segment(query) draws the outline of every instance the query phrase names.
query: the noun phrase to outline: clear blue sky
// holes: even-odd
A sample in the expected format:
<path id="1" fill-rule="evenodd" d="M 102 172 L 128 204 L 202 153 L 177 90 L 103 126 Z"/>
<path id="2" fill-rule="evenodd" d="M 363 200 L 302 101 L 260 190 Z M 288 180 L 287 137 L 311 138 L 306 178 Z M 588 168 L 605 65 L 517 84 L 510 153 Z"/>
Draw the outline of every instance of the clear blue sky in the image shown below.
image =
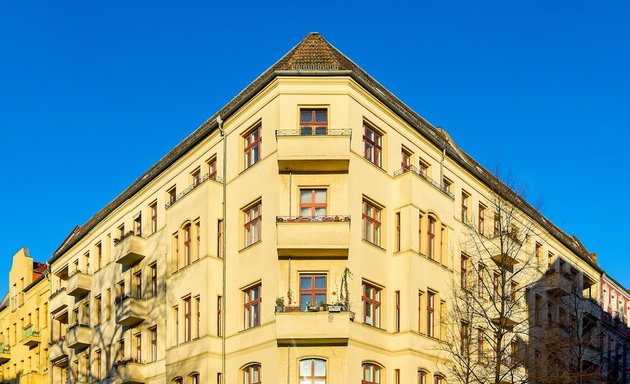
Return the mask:
<path id="1" fill-rule="evenodd" d="M 7 273 L 13 253 L 27 245 L 36 260 L 47 260 L 75 225 L 83 223 L 311 31 L 317 31 L 421 115 L 436 125 L 444 127 L 463 149 L 491 170 L 498 163 L 526 187 L 529 201 L 544 200 L 543 213 L 568 233 L 578 235 L 589 250 L 598 253 L 600 264 L 614 277 L 630 288 L 626 226 L 630 211 L 624 195 L 630 191 L 628 145 L 630 122 L 630 3 L 626 1 L 437 1 L 401 3 L 389 2 L 317 2 L 312 4 L 257 2 L 253 4 L 203 1 L 56 1 L 0 0 L 0 199 L 2 203 L 0 229 L 0 293 L 7 291 Z"/>

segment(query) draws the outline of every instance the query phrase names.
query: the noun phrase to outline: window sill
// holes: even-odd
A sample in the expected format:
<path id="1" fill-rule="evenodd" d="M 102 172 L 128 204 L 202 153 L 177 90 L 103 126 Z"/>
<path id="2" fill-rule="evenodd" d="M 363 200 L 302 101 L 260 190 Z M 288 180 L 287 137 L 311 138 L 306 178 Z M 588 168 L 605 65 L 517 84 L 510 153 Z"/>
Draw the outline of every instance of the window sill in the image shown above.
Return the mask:
<path id="1" fill-rule="evenodd" d="M 266 158 L 261 156 L 255 163 L 246 167 L 241 171 L 239 172 L 238 176 L 242 175 L 243 174 L 254 167 L 262 162 L 262 161 Z"/>
<path id="2" fill-rule="evenodd" d="M 380 250 L 384 252 L 386 252 L 386 249 L 382 247 L 381 246 L 371 242 L 367 240 L 362 238 L 362 242 L 367 244 Z"/>
<path id="3" fill-rule="evenodd" d="M 371 325 L 363 322 L 362 325 L 371 329 L 372 329 L 383 332 L 387 333 L 386 329 Z"/>
<path id="4" fill-rule="evenodd" d="M 257 245 L 262 243 L 262 240 L 258 240 L 257 242 L 253 243 L 242 248 L 238 251 L 240 253 L 245 251 Z"/>

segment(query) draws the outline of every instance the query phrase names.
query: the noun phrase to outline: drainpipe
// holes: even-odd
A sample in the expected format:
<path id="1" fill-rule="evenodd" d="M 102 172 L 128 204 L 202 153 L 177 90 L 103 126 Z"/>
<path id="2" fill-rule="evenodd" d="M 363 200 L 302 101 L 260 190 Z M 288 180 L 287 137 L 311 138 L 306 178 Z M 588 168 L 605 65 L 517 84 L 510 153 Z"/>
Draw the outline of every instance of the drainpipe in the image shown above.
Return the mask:
<path id="1" fill-rule="evenodd" d="M 226 360 L 226 285 L 227 271 L 226 258 L 227 260 L 226 247 L 227 242 L 226 237 L 227 233 L 226 228 L 227 217 L 226 216 L 226 190 L 227 176 L 226 172 L 227 168 L 227 136 L 225 131 L 223 128 L 223 121 L 219 115 L 216 119 L 221 136 L 223 140 L 222 171 L 222 214 L 223 218 L 222 225 L 223 225 L 222 232 L 223 237 L 222 250 L 223 257 L 222 270 L 222 306 L 221 310 L 222 340 L 221 365 L 221 371 L 223 379 L 223 383 L 227 383 Z"/>

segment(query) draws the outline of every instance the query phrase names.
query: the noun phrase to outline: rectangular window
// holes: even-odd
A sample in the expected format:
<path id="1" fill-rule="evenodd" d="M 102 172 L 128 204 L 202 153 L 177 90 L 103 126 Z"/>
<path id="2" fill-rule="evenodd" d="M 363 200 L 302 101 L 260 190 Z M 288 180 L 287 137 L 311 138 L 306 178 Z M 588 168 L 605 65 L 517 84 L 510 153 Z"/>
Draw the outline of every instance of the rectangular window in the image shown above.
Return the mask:
<path id="1" fill-rule="evenodd" d="M 141 271 L 139 271 L 133 274 L 133 296 L 139 298 L 143 297 L 142 296 L 142 275 Z"/>
<path id="2" fill-rule="evenodd" d="M 399 212 L 395 213 L 395 251 L 397 252 L 401 251 L 401 214 L 402 213 Z"/>
<path id="3" fill-rule="evenodd" d="M 97 243 L 95 247 L 96 259 L 97 270 L 100 270 L 102 267 L 102 245 L 100 241 L 99 243 Z"/>
<path id="4" fill-rule="evenodd" d="M 484 275 L 485 273 L 485 266 L 482 262 L 478 264 L 477 279 L 477 291 L 479 298 L 483 298 L 485 295 Z"/>
<path id="5" fill-rule="evenodd" d="M 540 326 L 542 326 L 542 305 L 543 307 L 542 297 L 536 294 L 535 296 L 534 307 L 534 317 L 535 325 Z"/>
<path id="6" fill-rule="evenodd" d="M 184 258 L 183 263 L 184 267 L 189 265 L 191 261 L 192 247 L 192 235 L 191 226 L 190 224 L 186 224 L 183 229 L 184 245 L 184 250 L 183 248 L 184 254 L 183 253 Z"/>
<path id="7" fill-rule="evenodd" d="M 431 259 L 435 259 L 435 233 L 436 221 L 434 217 L 429 216 L 429 221 L 427 233 L 427 256 Z"/>
<path id="8" fill-rule="evenodd" d="M 109 287 L 107 290 L 106 300 L 107 298 L 106 305 L 106 320 L 110 320 L 111 316 L 112 302 L 112 295 L 111 290 Z"/>
<path id="9" fill-rule="evenodd" d="M 365 122 L 363 123 L 364 131 L 363 139 L 364 145 L 364 154 L 365 158 L 371 162 L 379 167 L 382 167 L 382 135 L 373 128 Z"/>
<path id="10" fill-rule="evenodd" d="M 429 175 L 429 163 L 428 163 L 421 159 L 419 159 L 419 175 L 424 178 L 426 179 Z"/>
<path id="11" fill-rule="evenodd" d="M 493 300 L 497 300 L 501 299 L 500 290 L 500 280 L 501 276 L 499 272 L 494 272 L 493 277 Z"/>
<path id="12" fill-rule="evenodd" d="M 364 282 L 363 285 L 363 297 L 362 295 L 364 318 L 364 324 L 370 325 L 376 327 L 380 327 L 380 318 L 381 296 L 381 289 L 377 287 L 370 284 Z"/>
<path id="13" fill-rule="evenodd" d="M 469 216 L 468 208 L 469 206 L 470 194 L 463 190 L 462 189 L 461 202 L 461 220 L 464 224 L 469 222 L 468 214 Z"/>
<path id="14" fill-rule="evenodd" d="M 138 362 L 142 362 L 142 340 L 141 333 L 138 333 L 134 335 L 134 341 L 135 353 L 134 357 Z"/>
<path id="15" fill-rule="evenodd" d="M 171 205 L 171 204 L 175 203 L 177 195 L 176 188 L 176 186 L 172 186 L 171 188 L 167 190 L 167 205 Z"/>
<path id="16" fill-rule="evenodd" d="M 461 287 L 463 289 L 468 289 L 469 287 L 468 276 L 469 270 L 468 266 L 469 262 L 469 258 L 467 255 L 461 254 L 461 277 L 460 275 Z"/>
<path id="17" fill-rule="evenodd" d="M 364 199 L 363 202 L 363 239 L 368 241 L 376 245 L 380 246 L 381 229 L 381 209 L 372 203 Z"/>
<path id="18" fill-rule="evenodd" d="M 139 213 L 134 217 L 133 224 L 133 230 L 135 235 L 138 236 L 142 236 L 142 215 L 143 214 Z"/>
<path id="19" fill-rule="evenodd" d="M 322 217 L 327 215 L 327 193 L 326 189 L 300 189 L 300 217 Z"/>
<path id="20" fill-rule="evenodd" d="M 194 338 L 200 338 L 201 320 L 201 319 L 200 296 L 196 296 L 194 299 L 195 309 L 195 321 Z"/>
<path id="21" fill-rule="evenodd" d="M 214 180 L 216 181 L 217 177 L 217 163 L 216 156 L 213 157 L 207 161 L 208 169 L 208 173 L 209 179 Z"/>
<path id="22" fill-rule="evenodd" d="M 543 266 L 542 257 L 542 246 L 540 243 L 536 242 L 535 247 L 535 254 L 536 262 L 538 267 L 542 267 Z"/>
<path id="23" fill-rule="evenodd" d="M 217 223 L 217 239 L 218 237 L 217 244 L 217 254 L 219 258 L 223 258 L 223 243 L 224 239 L 223 232 L 223 220 L 219 219 Z"/>
<path id="24" fill-rule="evenodd" d="M 411 167 L 411 160 L 412 152 L 407 149 L 403 147 L 402 146 L 401 153 L 401 168 L 406 171 L 410 169 Z"/>
<path id="25" fill-rule="evenodd" d="M 309 306 L 318 306 L 322 303 L 327 303 L 327 276 L 323 274 L 302 274 L 300 277 L 300 309 L 305 312 Z"/>
<path id="26" fill-rule="evenodd" d="M 501 227 L 500 229 L 501 225 L 500 215 L 497 213 L 495 213 L 494 216 L 493 232 L 493 236 L 496 237 L 500 235 Z"/>
<path id="27" fill-rule="evenodd" d="M 306 136 L 315 135 L 326 135 L 328 126 L 327 109 L 320 108 L 316 109 L 310 108 L 302 108 L 300 111 L 300 135 Z"/>
<path id="28" fill-rule="evenodd" d="M 257 326 L 261 325 L 260 318 L 261 292 L 261 285 L 259 284 L 244 290 L 244 328 L 247 329 Z"/>
<path id="29" fill-rule="evenodd" d="M 173 273 L 177 271 L 179 267 L 179 235 L 178 233 L 174 233 L 172 237 L 172 261 L 171 259 L 172 266 L 172 271 Z"/>
<path id="30" fill-rule="evenodd" d="M 442 180 L 442 184 L 443 190 L 450 193 L 451 191 L 453 182 L 451 180 L 444 176 Z"/>
<path id="31" fill-rule="evenodd" d="M 222 306 L 223 304 L 222 300 L 222 296 L 218 296 L 217 301 L 217 336 L 222 336 Z"/>
<path id="32" fill-rule="evenodd" d="M 150 273 L 150 277 L 151 297 L 158 295 L 157 294 L 158 289 L 157 272 L 157 263 L 155 262 L 150 265 L 149 264 Z"/>
<path id="33" fill-rule="evenodd" d="M 259 123 L 244 136 L 244 150 L 245 158 L 244 156 L 245 163 L 244 168 L 246 169 L 258 162 L 260 160 L 261 152 L 261 145 L 262 141 L 261 132 L 261 124 Z"/>
<path id="34" fill-rule="evenodd" d="M 477 332 L 477 362 L 480 363 L 484 360 L 485 338 L 485 333 L 483 329 L 478 327 Z"/>
<path id="35" fill-rule="evenodd" d="M 156 361 L 157 359 L 157 328 L 156 326 L 149 329 L 150 334 L 151 346 L 151 361 Z"/>
<path id="36" fill-rule="evenodd" d="M 486 207 L 482 204 L 480 202 L 479 206 L 478 219 L 478 231 L 480 235 L 484 235 L 485 231 L 484 232 L 485 226 L 485 215 Z"/>
<path id="37" fill-rule="evenodd" d="M 400 291 L 395 291 L 395 332 L 400 332 Z"/>
<path id="38" fill-rule="evenodd" d="M 176 304 L 176 306 L 174 306 L 172 311 L 173 321 L 173 332 L 172 330 L 174 337 L 174 345 L 178 345 L 179 343 L 179 308 Z"/>
<path id="39" fill-rule="evenodd" d="M 261 202 L 254 203 L 254 205 L 244 211 L 245 217 L 244 231 L 245 237 L 245 247 L 256 243 L 261 240 L 262 214 L 262 206 Z"/>
<path id="40" fill-rule="evenodd" d="M 99 295 L 95 297 L 95 324 L 98 325 L 101 323 L 102 303 L 101 296 Z"/>
<path id="41" fill-rule="evenodd" d="M 157 201 L 154 201 L 149 205 L 151 221 L 151 233 L 153 233 L 157 232 L 158 227 L 157 216 L 158 218 L 157 207 Z"/>
<path id="42" fill-rule="evenodd" d="M 429 291 L 427 294 L 427 335 L 434 338 L 435 332 L 435 293 Z"/>
<path id="43" fill-rule="evenodd" d="M 516 302 L 517 300 L 518 284 L 514 282 L 511 282 L 510 285 L 510 299 L 512 302 Z"/>
<path id="44" fill-rule="evenodd" d="M 196 261 L 200 258 L 201 244 L 201 230 L 200 221 L 197 219 L 194 223 L 194 230 L 193 234 L 195 239 L 195 245 L 193 250 L 193 254 L 192 261 Z"/>
<path id="45" fill-rule="evenodd" d="M 201 171 L 200 167 L 198 167 L 195 169 L 190 173 L 191 185 L 195 186 L 201 183 Z"/>
<path id="46" fill-rule="evenodd" d="M 469 355 L 470 335 L 471 337 L 470 328 L 470 324 L 466 322 L 462 322 L 460 325 L 460 352 L 466 359 Z"/>
<path id="47" fill-rule="evenodd" d="M 184 342 L 190 341 L 192 337 L 192 308 L 191 297 L 189 296 L 183 299 L 184 307 Z"/>
<path id="48" fill-rule="evenodd" d="M 95 352 L 94 371 L 94 379 L 99 380 L 101 380 L 102 376 L 101 377 L 102 369 L 102 354 L 100 350 L 99 350 Z"/>

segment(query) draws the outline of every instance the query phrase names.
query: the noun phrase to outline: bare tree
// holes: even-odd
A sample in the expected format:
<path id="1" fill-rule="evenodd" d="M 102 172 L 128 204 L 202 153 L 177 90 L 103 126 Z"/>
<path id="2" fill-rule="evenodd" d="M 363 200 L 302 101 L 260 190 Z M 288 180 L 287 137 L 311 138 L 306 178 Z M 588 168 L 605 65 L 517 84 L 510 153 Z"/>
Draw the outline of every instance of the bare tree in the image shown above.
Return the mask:
<path id="1" fill-rule="evenodd" d="M 521 212 L 513 202 L 523 201 L 521 197 L 498 181 L 494 186 L 489 199 L 481 204 L 475 221 L 469 219 L 469 212 L 462 210 L 462 220 L 469 228 L 461 243 L 461 282 L 453 284 L 452 297 L 453 301 L 449 316 L 451 333 L 445 346 L 453 363 L 450 368 L 452 379 L 460 383 L 528 383 L 527 372 L 523 363 L 525 355 L 524 348 L 528 339 L 529 317 L 527 302 L 529 288 L 536 280 L 536 260 L 528 249 L 529 238 L 533 235 L 534 227 L 532 220 Z M 506 193 L 512 194 L 510 201 L 504 197 Z"/>

